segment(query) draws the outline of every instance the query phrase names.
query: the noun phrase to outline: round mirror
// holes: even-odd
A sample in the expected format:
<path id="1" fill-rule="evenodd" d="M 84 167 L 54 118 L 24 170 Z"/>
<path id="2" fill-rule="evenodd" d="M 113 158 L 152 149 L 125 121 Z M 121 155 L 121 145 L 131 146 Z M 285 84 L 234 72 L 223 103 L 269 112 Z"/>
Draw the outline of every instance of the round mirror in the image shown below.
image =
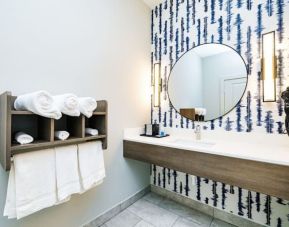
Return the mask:
<path id="1" fill-rule="evenodd" d="M 242 97 L 246 89 L 247 83 L 247 70 L 246 65 L 243 59 L 235 50 L 230 47 L 225 45 L 212 43 L 198 46 L 185 53 L 175 64 L 170 74 L 168 85 L 168 93 L 170 101 L 174 108 L 184 117 L 197 121 L 209 121 L 220 117 L 231 111 L 238 103 Z"/>

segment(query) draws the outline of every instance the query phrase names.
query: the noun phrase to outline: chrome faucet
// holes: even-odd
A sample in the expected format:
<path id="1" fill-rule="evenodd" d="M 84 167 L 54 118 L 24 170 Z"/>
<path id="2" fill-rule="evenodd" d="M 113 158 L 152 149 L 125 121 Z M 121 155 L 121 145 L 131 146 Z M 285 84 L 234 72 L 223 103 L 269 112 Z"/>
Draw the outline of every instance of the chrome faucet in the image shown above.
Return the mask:
<path id="1" fill-rule="evenodd" d="M 201 126 L 199 125 L 197 125 L 195 129 L 196 140 L 201 140 Z"/>

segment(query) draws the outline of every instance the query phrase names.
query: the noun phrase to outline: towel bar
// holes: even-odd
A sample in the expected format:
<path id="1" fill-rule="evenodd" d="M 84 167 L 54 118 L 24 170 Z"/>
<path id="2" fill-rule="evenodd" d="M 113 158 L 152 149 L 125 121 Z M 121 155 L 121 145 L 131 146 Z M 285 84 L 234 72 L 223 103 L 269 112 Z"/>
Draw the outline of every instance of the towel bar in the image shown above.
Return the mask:
<path id="1" fill-rule="evenodd" d="M 29 111 L 18 111 L 14 109 L 14 102 L 17 96 L 12 96 L 12 93 L 8 91 L 0 95 L 0 162 L 2 166 L 6 171 L 10 170 L 11 161 L 13 161 L 13 155 L 21 153 L 34 151 L 67 145 L 83 143 L 89 141 L 98 140 L 102 140 L 103 149 L 107 149 L 107 128 L 108 106 L 106 100 L 97 101 L 97 108 L 91 118 L 86 118 L 83 114 L 79 117 L 72 117 L 64 115 L 60 120 L 56 120 L 39 116 Z M 23 131 L 34 137 L 34 142 L 30 144 L 22 145 L 14 143 L 13 138 L 14 133 L 18 131 Z M 64 130 L 69 131 L 71 137 L 64 141 L 56 140 L 54 137 L 54 130 Z M 96 136 L 89 136 L 85 135 L 85 127 L 97 128 L 100 134 Z"/>

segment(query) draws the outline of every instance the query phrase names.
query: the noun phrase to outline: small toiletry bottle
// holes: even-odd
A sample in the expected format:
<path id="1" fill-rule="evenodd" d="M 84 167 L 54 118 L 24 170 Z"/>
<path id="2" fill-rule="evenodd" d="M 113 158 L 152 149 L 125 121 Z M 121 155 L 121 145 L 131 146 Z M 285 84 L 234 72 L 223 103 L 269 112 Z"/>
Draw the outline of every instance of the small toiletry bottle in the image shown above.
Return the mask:
<path id="1" fill-rule="evenodd" d="M 153 134 L 153 136 L 159 135 L 159 128 L 160 124 L 157 124 L 156 119 L 153 125 L 152 124 L 153 130 L 152 128 Z"/>
<path id="2" fill-rule="evenodd" d="M 160 125 L 159 134 L 161 137 L 165 136 L 165 132 L 163 126 Z"/>

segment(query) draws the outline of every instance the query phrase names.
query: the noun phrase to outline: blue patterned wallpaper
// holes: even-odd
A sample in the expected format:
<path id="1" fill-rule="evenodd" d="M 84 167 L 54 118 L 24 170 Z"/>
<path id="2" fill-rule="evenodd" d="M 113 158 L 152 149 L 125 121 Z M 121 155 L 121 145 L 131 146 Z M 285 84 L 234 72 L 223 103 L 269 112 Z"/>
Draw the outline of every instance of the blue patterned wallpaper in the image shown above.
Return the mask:
<path id="1" fill-rule="evenodd" d="M 151 42 L 152 46 L 151 59 L 152 65 L 157 62 L 161 62 L 162 68 L 162 78 L 164 82 L 160 108 L 152 108 L 151 117 L 165 127 L 182 128 L 194 128 L 194 122 L 180 116 L 171 106 L 167 96 L 166 83 L 172 66 L 185 52 L 195 46 L 206 43 L 221 43 L 231 46 L 245 59 L 249 74 L 249 78 L 247 90 L 241 101 L 234 110 L 219 119 L 201 124 L 205 130 L 221 130 L 242 132 L 275 133 L 284 134 L 284 106 L 280 96 L 281 92 L 289 85 L 289 0 L 263 0 L 257 1 L 245 0 L 166 0 L 152 11 L 151 20 Z M 197 177 L 197 184 L 193 187 L 190 175 L 161 167 L 152 165 L 151 183 L 234 214 L 250 219 L 262 224 L 272 226 L 289 226 L 289 202 L 284 200 L 213 181 Z M 262 103 L 262 88 L 260 68 L 261 46 L 262 34 L 276 30 L 276 53 L 278 60 L 277 103 Z"/>
<path id="2" fill-rule="evenodd" d="M 161 62 L 162 66 L 162 78 L 164 82 L 162 96 L 162 100 L 161 108 L 152 108 L 152 119 L 161 122 L 164 126 L 182 128 L 194 128 L 194 123 L 184 118 L 177 114 L 170 104 L 166 92 L 166 83 L 172 66 L 180 57 L 180 56 L 193 47 L 201 44 L 213 42 L 226 44 L 234 48 L 246 61 L 249 74 L 249 80 L 246 93 L 241 101 L 232 112 L 216 120 L 203 124 L 204 129 L 213 130 L 219 129 L 229 131 L 248 132 L 283 133 L 285 129 L 284 124 L 284 107 L 281 97 L 281 92 L 289 85 L 289 0 L 264 0 L 260 1 L 240 0 L 168 0 L 156 7 L 152 14 L 151 37 L 152 49 L 151 58 L 152 64 L 156 62 Z M 262 88 L 260 68 L 261 46 L 261 42 L 262 34 L 271 31 L 276 31 L 276 53 L 278 60 L 277 97 L 277 103 L 262 103 Z M 284 26 L 286 22 L 288 26 Z"/>

